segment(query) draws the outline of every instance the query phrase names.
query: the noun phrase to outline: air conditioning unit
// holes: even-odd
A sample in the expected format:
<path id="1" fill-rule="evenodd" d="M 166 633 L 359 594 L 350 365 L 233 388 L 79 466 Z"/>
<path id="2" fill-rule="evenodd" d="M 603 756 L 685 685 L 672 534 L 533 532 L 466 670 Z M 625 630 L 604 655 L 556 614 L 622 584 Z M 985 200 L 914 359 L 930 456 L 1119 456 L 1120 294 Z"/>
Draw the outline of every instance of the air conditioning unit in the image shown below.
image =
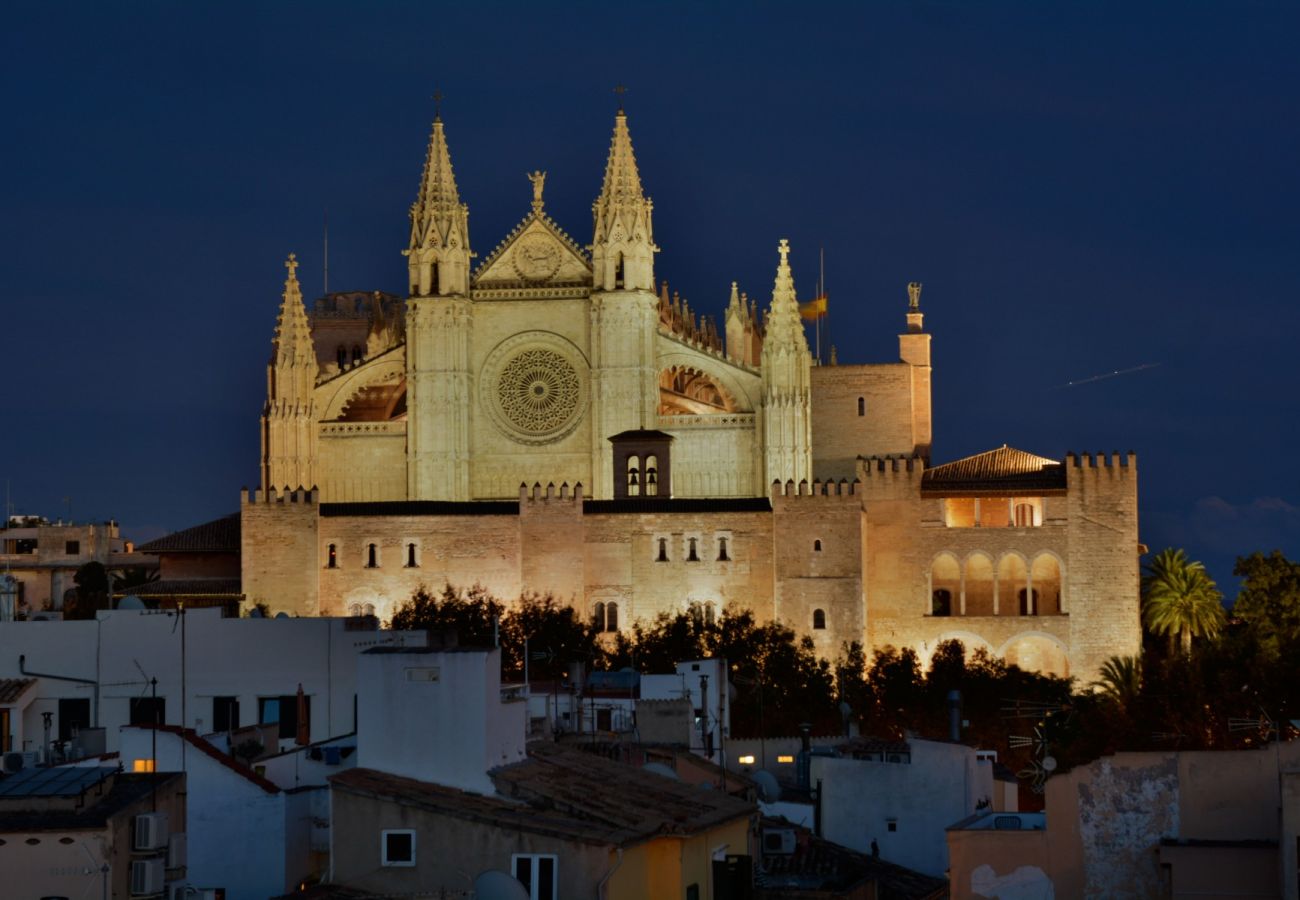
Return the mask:
<path id="1" fill-rule="evenodd" d="M 133 826 L 133 849 L 137 851 L 159 850 L 167 847 L 168 841 L 167 816 L 165 813 L 149 813 L 135 816 Z"/>
<path id="2" fill-rule="evenodd" d="M 166 869 L 173 869 L 181 868 L 187 866 L 187 842 L 185 833 L 173 833 L 168 837 Z"/>
<path id="3" fill-rule="evenodd" d="M 157 895 L 162 893 L 165 888 L 163 859 L 159 858 L 136 860 L 131 862 L 130 883 L 130 894 L 134 897 Z"/>
<path id="4" fill-rule="evenodd" d="M 790 855 L 795 852 L 796 844 L 795 832 L 791 829 L 768 829 L 763 831 L 763 850 L 765 854 L 776 855 Z"/>

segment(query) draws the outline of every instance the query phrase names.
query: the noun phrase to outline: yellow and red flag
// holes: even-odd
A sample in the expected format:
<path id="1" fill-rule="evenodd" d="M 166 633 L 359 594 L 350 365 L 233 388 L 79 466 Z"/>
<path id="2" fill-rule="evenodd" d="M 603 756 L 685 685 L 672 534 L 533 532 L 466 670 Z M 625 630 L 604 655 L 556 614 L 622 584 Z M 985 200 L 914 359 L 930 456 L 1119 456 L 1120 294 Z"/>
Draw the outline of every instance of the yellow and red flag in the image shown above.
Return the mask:
<path id="1" fill-rule="evenodd" d="M 815 299 L 799 304 L 799 311 L 802 318 L 808 320 L 815 320 L 827 314 L 827 305 L 828 295 L 824 294 Z"/>

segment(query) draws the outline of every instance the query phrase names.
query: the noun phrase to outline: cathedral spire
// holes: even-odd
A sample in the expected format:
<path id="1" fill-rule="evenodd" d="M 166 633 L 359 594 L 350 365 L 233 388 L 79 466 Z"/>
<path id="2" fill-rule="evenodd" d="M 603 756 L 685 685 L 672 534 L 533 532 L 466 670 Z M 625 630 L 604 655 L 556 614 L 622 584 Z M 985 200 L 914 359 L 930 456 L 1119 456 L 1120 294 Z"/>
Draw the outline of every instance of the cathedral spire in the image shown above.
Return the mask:
<path id="1" fill-rule="evenodd" d="M 620 108 L 617 114 L 601 191 L 593 206 L 594 230 L 592 248 L 595 290 L 654 290 L 653 254 L 657 249 L 653 243 L 652 213 L 653 203 L 644 194 L 624 111 Z"/>
<path id="2" fill-rule="evenodd" d="M 273 354 L 272 365 L 278 368 L 295 367 L 312 370 L 311 374 L 313 381 L 308 383 L 309 388 L 314 381 L 317 364 L 308 320 L 300 286 L 295 273 L 299 263 L 291 252 L 284 264 L 287 272 L 273 343 Z"/>
<path id="3" fill-rule="evenodd" d="M 781 239 L 778 250 L 780 255 L 774 286 L 772 300 L 765 338 L 765 345 L 798 349 L 806 353 L 808 349 L 797 300 L 793 279 L 788 261 L 789 247 L 788 239 Z"/>
<path id="4" fill-rule="evenodd" d="M 267 398 L 262 417 L 262 488 L 314 487 L 316 456 L 316 415 L 313 395 L 319 368 L 300 286 L 296 276 L 298 263 L 294 254 L 290 254 L 285 263 L 287 274 L 274 336 L 272 357 L 267 369 Z"/>
<path id="5" fill-rule="evenodd" d="M 411 294 L 415 296 L 468 294 L 469 257 L 468 210 L 459 197 L 443 123 L 439 113 L 434 119 L 417 198 L 410 211 L 411 228 L 408 249 L 404 252 L 409 262 Z"/>

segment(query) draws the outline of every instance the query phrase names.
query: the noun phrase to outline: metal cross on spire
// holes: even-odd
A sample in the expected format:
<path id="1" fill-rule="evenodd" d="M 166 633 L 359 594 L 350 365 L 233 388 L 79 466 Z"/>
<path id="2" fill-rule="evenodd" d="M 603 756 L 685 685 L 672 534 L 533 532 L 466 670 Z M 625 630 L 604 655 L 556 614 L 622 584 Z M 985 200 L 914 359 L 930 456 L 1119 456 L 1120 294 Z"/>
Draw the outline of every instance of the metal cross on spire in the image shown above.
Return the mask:
<path id="1" fill-rule="evenodd" d="M 623 98 L 628 89 L 621 83 L 616 85 L 613 91 L 618 97 L 619 107 L 618 112 L 624 112 L 623 102 Z"/>
<path id="2" fill-rule="evenodd" d="M 444 96 L 439 89 L 435 89 L 432 98 L 435 103 L 435 120 L 440 120 L 440 112 L 441 102 Z"/>
<path id="3" fill-rule="evenodd" d="M 290 280 L 296 280 L 296 270 L 299 264 L 294 253 L 290 253 L 284 265 L 288 270 Z"/>

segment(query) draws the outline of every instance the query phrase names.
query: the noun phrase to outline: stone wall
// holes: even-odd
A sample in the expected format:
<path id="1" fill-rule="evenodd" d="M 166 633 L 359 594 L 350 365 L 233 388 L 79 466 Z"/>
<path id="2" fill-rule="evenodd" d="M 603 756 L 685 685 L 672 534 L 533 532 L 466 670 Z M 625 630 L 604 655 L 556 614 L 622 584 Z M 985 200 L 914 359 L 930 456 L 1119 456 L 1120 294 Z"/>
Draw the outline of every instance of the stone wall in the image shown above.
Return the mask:
<path id="1" fill-rule="evenodd" d="M 319 523 L 318 491 L 281 492 L 271 488 L 267 491 L 241 491 L 241 581 L 244 593 L 250 603 L 266 602 L 272 614 L 286 612 L 292 615 L 316 615 L 322 612 L 319 595 L 317 534 Z"/>
<path id="2" fill-rule="evenodd" d="M 862 456 L 913 455 L 918 449 L 913 409 L 914 367 L 904 363 L 891 364 L 818 366 L 811 370 L 814 475 L 822 479 L 855 478 L 857 457 Z M 858 398 L 863 400 L 863 415 L 858 414 Z M 928 381 L 924 395 L 928 406 Z M 928 408 L 926 413 L 928 433 Z"/>

